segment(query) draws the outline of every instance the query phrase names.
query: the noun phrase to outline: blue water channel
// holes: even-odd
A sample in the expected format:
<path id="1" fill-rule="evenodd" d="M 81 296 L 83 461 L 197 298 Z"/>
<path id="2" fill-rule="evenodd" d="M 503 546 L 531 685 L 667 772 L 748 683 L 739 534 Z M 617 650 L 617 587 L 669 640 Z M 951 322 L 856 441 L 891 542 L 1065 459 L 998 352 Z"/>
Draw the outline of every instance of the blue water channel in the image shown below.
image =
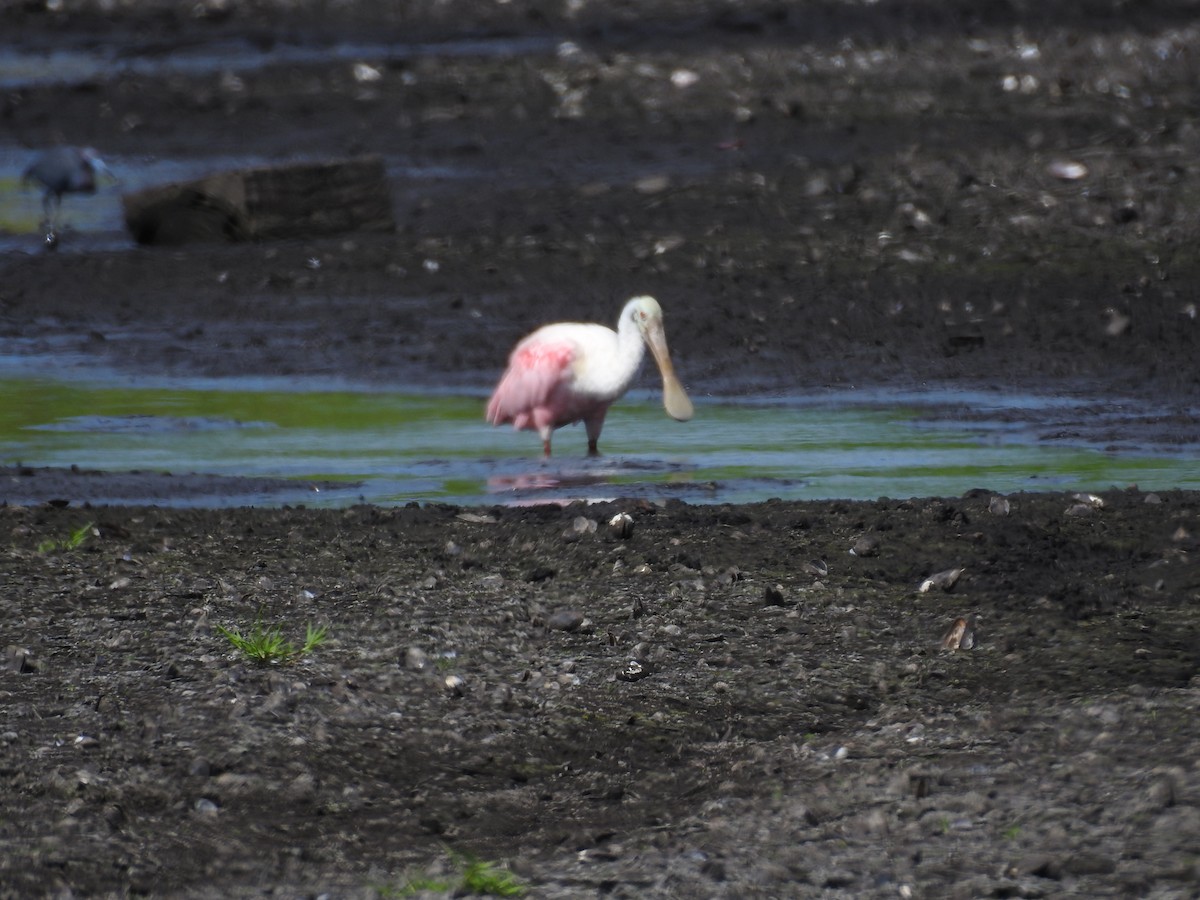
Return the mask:
<path id="1" fill-rule="evenodd" d="M 996 393 L 841 391 L 807 397 L 697 398 L 697 416 L 688 424 L 671 421 L 651 393 L 634 393 L 611 410 L 601 442 L 603 458 L 587 460 L 581 426 L 555 432 L 553 459 L 542 460 L 537 435 L 488 426 L 483 420 L 484 396 L 265 380 L 183 380 L 158 384 L 16 375 L 0 376 L 0 463 L 116 471 L 142 471 L 290 479 L 296 490 L 152 500 L 181 505 L 279 505 L 342 506 L 362 501 L 384 505 L 433 500 L 465 504 L 530 503 L 626 497 L 706 503 L 742 503 L 774 498 L 809 499 L 958 495 L 976 487 L 1004 493 L 1028 490 L 1103 490 L 1135 484 L 1146 490 L 1200 489 L 1200 469 L 1196 444 L 1063 440 L 1057 423 L 1095 416 L 1095 404 L 1085 399 Z M 1123 407 L 1111 404 L 1112 427 L 1120 428 Z M 968 421 L 955 417 L 955 410 L 972 410 Z"/>

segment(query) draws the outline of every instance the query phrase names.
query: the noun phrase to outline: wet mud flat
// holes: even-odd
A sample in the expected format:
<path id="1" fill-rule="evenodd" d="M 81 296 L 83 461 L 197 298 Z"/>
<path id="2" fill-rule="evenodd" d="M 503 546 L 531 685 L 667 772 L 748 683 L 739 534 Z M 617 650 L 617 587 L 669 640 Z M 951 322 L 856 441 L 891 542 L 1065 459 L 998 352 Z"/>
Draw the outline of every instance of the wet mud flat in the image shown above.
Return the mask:
<path id="1" fill-rule="evenodd" d="M 960 498 L 709 506 L 618 504 L 594 507 L 172 510 L 150 507 L 0 509 L 5 580 L 0 609 L 6 623 L 0 880 L 3 896 L 379 896 L 450 867 L 447 849 L 510 865 L 534 896 L 1189 896 L 1199 885 L 1200 775 L 1196 767 L 1200 496 L 1127 490 L 1082 500 L 1061 494 L 1011 495 L 1006 513 L 986 491 Z M 327 642 L 288 665 L 255 665 L 237 653 L 218 629 L 249 631 L 261 621 L 300 644 L 308 625 L 327 627 Z M 971 648 L 943 650 L 943 635 L 960 616 L 974 629 Z M 619 511 L 633 518 L 629 534 L 607 527 Z M 922 592 L 927 577 L 951 569 L 958 575 Z M 89 523 L 82 544 L 52 548 Z"/>
<path id="2" fill-rule="evenodd" d="M 559 509 L 82 509 L 75 473 L 56 473 L 67 506 L 0 507 L 5 665 L 1 682 L 0 896 L 377 896 L 446 865 L 446 848 L 510 864 L 535 896 L 1192 896 L 1200 883 L 1197 746 L 1197 496 L 1184 492 L 1105 492 L 1102 506 L 1056 493 L 1011 496 L 1009 515 L 990 512 L 991 497 L 697 507 L 645 504 Z M 549 38 L 540 52 L 368 55 L 369 77 L 343 57 L 147 74 L 139 70 L 5 87 L 0 119 L 21 145 L 90 144 L 119 157 L 383 153 L 391 165 L 447 174 L 393 180 L 397 233 L 242 245 L 94 249 L 68 230 L 57 253 L 15 250 L 0 257 L 0 336 L 4 352 L 156 376 L 312 375 L 477 388 L 491 383 L 518 336 L 551 319 L 611 320 L 625 297 L 650 292 L 661 300 L 681 377 L 697 395 L 859 384 L 1102 391 L 1165 406 L 1158 440 L 1196 441 L 1196 130 L 1193 3 L 1086 3 L 1022 10 L 998 4 L 554 4 L 96 4 L 3 6 L 0 27 L 27 49 L 67 47 L 131 58 L 233 43 L 257 47 Z M 260 616 L 300 642 L 308 623 L 328 626 L 328 642 L 289 666 L 258 667 L 239 658 L 217 628 L 251 628 Z M 175 496 L 163 476 L 121 474 L 128 496 Z M 957 617 L 974 622 L 976 646 L 951 653 L 938 644 Z M 180 479 L 199 498 L 237 490 L 216 478 Z M 952 590 L 918 590 L 928 575 L 962 568 Z M 635 520 L 626 540 L 604 526 L 620 510 Z"/>
<path id="3" fill-rule="evenodd" d="M 154 2 L 113 6 L 65 3 L 63 13 L 10 4 L 1 23 L 31 55 L 54 45 L 116 58 L 82 83 L 29 80 L 8 89 L 2 113 L 14 140 L 32 149 L 62 141 L 92 145 L 137 169 L 140 159 L 385 157 L 392 182 L 396 234 L 87 252 L 89 235 L 65 233 L 58 254 L 38 252 L 37 240 L 0 258 L 0 336 L 5 352 L 56 354 L 157 375 L 309 375 L 475 387 L 493 383 L 513 342 L 538 325 L 562 319 L 612 322 L 625 298 L 649 292 L 660 300 L 680 374 L 691 391 L 731 393 L 807 386 L 940 383 L 1061 390 L 1077 386 L 1186 404 L 1200 395 L 1194 358 L 1198 332 L 1194 218 L 1200 138 L 1193 106 L 1195 24 L 1188 4 L 1147 4 L 1118 12 L 1099 2 L 1028 14 L 970 4 L 652 4 L 434 3 L 382 8 L 374 4 L 196 5 L 193 12 Z M 169 67 L 172 48 L 202 59 L 210 47 L 212 67 Z M 120 67 L 120 59 L 161 61 L 163 74 Z M 257 50 L 245 69 L 227 48 L 243 40 Z"/>

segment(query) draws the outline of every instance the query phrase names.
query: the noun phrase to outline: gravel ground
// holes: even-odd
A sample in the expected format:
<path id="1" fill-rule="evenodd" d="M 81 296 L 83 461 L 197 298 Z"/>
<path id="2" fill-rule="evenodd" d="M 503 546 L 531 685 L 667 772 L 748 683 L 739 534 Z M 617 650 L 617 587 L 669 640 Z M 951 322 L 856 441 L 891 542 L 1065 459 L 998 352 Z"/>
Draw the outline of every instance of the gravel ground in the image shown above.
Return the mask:
<path id="1" fill-rule="evenodd" d="M 535 896 L 1190 896 L 1197 890 L 1200 786 L 1196 763 L 1197 496 L 1106 493 L 1101 507 L 1056 494 L 1011 496 L 1008 515 L 990 511 L 991 496 L 867 503 L 771 503 L 746 507 L 645 507 L 178 511 L 122 507 L 95 511 L 91 536 L 77 549 L 36 550 L 79 529 L 83 511 L 48 508 L 0 510 L 10 541 L 2 617 L 21 626 L 4 678 L 4 895 L 374 896 L 445 867 L 447 849 L 510 865 Z M 258 620 L 300 643 L 308 625 L 328 627 L 326 642 L 290 665 L 256 666 L 235 652 L 218 628 L 249 632 Z M 960 616 L 974 629 L 971 649 L 942 650 L 942 636 Z M 930 574 L 962 569 L 951 589 L 920 589 Z M 618 510 L 634 519 L 628 539 L 607 527 Z"/>

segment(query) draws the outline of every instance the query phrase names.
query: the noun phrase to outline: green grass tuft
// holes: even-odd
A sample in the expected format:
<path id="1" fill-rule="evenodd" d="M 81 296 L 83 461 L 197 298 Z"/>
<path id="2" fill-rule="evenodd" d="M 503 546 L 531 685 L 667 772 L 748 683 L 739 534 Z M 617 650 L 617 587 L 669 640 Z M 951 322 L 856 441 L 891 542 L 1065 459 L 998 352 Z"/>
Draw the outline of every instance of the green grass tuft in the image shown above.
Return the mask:
<path id="1" fill-rule="evenodd" d="M 302 646 L 298 647 L 283 637 L 281 625 L 265 627 L 260 616 L 251 629 L 244 633 L 239 629 L 228 629 L 218 625 L 217 630 L 238 650 L 249 659 L 260 664 L 282 664 L 291 663 L 310 653 L 326 640 L 327 626 L 315 627 L 311 624 L 306 625 L 306 637 Z"/>
<path id="2" fill-rule="evenodd" d="M 89 522 L 71 532 L 68 538 L 59 540 L 55 539 L 47 539 L 38 545 L 38 552 L 43 554 L 58 551 L 69 551 L 78 548 L 94 533 L 94 522 Z"/>
<path id="3" fill-rule="evenodd" d="M 413 896 L 425 892 L 438 892 L 462 896 L 522 897 L 528 892 L 527 886 L 520 882 L 513 873 L 501 865 L 460 855 L 451 851 L 451 857 L 462 870 L 458 878 L 437 878 L 422 876 L 408 878 L 399 886 L 377 888 L 381 896 L 388 898 Z"/>

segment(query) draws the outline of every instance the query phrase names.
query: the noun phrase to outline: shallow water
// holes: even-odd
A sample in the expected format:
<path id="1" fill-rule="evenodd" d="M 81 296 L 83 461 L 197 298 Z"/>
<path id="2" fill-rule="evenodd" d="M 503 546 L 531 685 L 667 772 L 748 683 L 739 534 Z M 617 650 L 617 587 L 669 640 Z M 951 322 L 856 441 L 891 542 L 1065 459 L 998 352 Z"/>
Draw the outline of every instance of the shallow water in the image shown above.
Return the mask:
<path id="1" fill-rule="evenodd" d="M 175 73 L 193 76 L 210 75 L 228 72 L 244 73 L 276 65 L 302 65 L 343 61 L 348 65 L 360 62 L 375 64 L 402 61 L 427 55 L 500 58 L 552 52 L 561 40 L 550 36 L 465 39 L 432 43 L 339 43 L 323 46 L 306 46 L 279 42 L 266 48 L 245 40 L 220 40 L 194 46 L 175 47 L 167 54 L 157 47 L 144 48 L 97 45 L 84 48 L 33 50 L 12 46 L 0 49 L 0 89 L 11 90 L 44 84 L 70 84 L 102 81 L 121 75 L 137 75 L 161 78 Z"/>
<path id="2" fill-rule="evenodd" d="M 103 158 L 117 180 L 102 176 L 96 192 L 90 195 L 68 194 L 63 199 L 58 221 L 62 224 L 58 252 L 91 252 L 133 248 L 136 244 L 125 226 L 121 196 L 151 187 L 202 178 L 216 173 L 256 167 L 313 161 L 314 157 L 296 154 L 280 160 L 256 156 L 134 157 L 106 154 Z M 20 175 L 38 155 L 36 151 L 0 142 L 0 252 L 39 252 L 44 248 L 41 224 L 43 219 L 42 190 L 21 182 Z M 399 157 L 385 159 L 388 178 L 393 185 L 424 181 L 481 177 L 485 173 L 467 168 L 437 164 L 421 164 Z"/>
<path id="3" fill-rule="evenodd" d="M 385 505 L 434 500 L 462 503 L 524 503 L 620 497 L 673 498 L 695 503 L 799 499 L 956 495 L 977 487 L 1004 493 L 1026 490 L 1101 490 L 1137 483 L 1142 489 L 1200 488 L 1200 468 L 1194 444 L 1157 445 L 1150 441 L 1107 449 L 1093 440 L 1047 441 L 1045 429 L 1091 408 L 1087 400 L 984 393 L 930 392 L 832 392 L 817 398 L 697 398 L 697 416 L 686 425 L 668 420 L 650 393 L 635 393 L 611 410 L 601 444 L 605 457 L 586 460 L 582 427 L 556 432 L 554 459 L 542 461 L 537 435 L 487 426 L 482 420 L 484 396 L 372 390 L 352 385 L 181 380 L 152 387 L 10 375 L 0 377 L 0 462 L 30 465 L 268 477 L 345 483 L 316 493 L 300 482 L 297 491 L 264 502 L 338 506 L 363 501 Z M 205 498 L 203 506 L 247 501 L 243 498 Z M 970 408 L 970 421 L 954 412 Z"/>

